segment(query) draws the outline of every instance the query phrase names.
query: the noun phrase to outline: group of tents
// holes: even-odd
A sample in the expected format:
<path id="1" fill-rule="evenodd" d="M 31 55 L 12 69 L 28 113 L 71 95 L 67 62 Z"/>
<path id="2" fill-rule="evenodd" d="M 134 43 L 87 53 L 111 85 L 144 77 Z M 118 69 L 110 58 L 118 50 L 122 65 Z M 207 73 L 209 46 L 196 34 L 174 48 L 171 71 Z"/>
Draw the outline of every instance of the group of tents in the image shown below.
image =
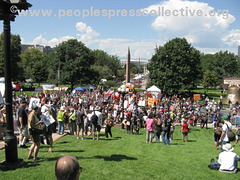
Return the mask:
<path id="1" fill-rule="evenodd" d="M 90 89 L 95 90 L 96 88 L 96 86 L 90 84 L 83 87 L 80 87 L 80 86 L 72 90 L 79 91 L 83 91 L 87 89 Z M 161 93 L 161 90 L 154 85 L 152 86 L 146 90 L 148 91 L 146 92 L 156 92 Z"/>
<path id="2" fill-rule="evenodd" d="M 89 84 L 87 85 L 83 86 L 85 87 L 80 87 L 80 86 L 72 90 L 78 91 L 82 91 L 92 89 L 90 90 L 95 90 L 97 87 L 95 85 Z"/>
<path id="3" fill-rule="evenodd" d="M 59 87 L 55 87 L 55 85 L 42 85 L 42 90 L 48 91 L 52 90 L 66 90 L 69 88 L 67 87 L 62 87 L 59 89 Z M 79 91 L 91 90 L 89 89 L 94 90 L 97 88 L 95 85 L 89 84 L 87 85 L 86 85 L 82 87 L 80 87 L 80 86 L 72 90 Z"/>
<path id="4" fill-rule="evenodd" d="M 80 86 L 72 90 L 79 91 L 83 91 L 87 89 L 90 89 L 95 90 L 96 88 L 96 86 L 90 84 L 83 87 L 80 87 Z M 161 90 L 154 85 L 152 86 L 146 90 L 148 91 L 146 92 L 156 92 L 161 93 Z"/>

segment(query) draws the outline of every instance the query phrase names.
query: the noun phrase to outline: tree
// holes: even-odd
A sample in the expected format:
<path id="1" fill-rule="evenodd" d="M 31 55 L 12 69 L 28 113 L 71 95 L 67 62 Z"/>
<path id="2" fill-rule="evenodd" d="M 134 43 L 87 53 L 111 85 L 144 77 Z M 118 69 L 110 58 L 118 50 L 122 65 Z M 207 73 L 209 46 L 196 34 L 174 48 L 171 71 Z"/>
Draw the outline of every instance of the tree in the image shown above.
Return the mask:
<path id="1" fill-rule="evenodd" d="M 60 68 L 60 79 L 61 83 L 70 83 L 71 85 L 71 89 L 73 89 L 73 86 L 77 83 L 89 83 L 97 77 L 97 72 L 92 69 L 91 67 L 94 63 L 94 59 L 92 51 L 88 48 L 81 42 L 80 42 L 76 39 L 72 39 L 59 44 L 56 48 L 56 52 L 57 56 L 55 60 L 54 68 L 56 73 L 58 68 L 59 66 Z M 57 78 L 57 73 L 54 74 Z"/>
<path id="2" fill-rule="evenodd" d="M 201 67 L 200 66 L 200 52 L 194 48 L 189 44 L 185 38 L 176 38 L 166 43 L 163 47 L 157 48 L 155 53 L 152 57 L 147 67 L 149 71 L 149 76 L 151 80 L 150 85 L 154 84 L 163 89 L 166 93 L 171 92 L 173 93 L 178 91 L 180 89 L 185 89 L 190 90 L 196 87 L 200 74 Z"/>
<path id="3" fill-rule="evenodd" d="M 58 66 L 59 68 L 58 57 L 56 51 L 53 51 L 48 55 L 47 60 L 48 58 L 47 65 L 48 77 L 49 83 L 56 84 L 58 85 Z"/>
<path id="4" fill-rule="evenodd" d="M 25 50 L 23 54 L 21 54 L 21 61 L 19 64 L 24 71 L 24 75 L 25 79 L 31 78 L 32 79 L 37 82 L 41 82 L 46 81 L 48 76 L 47 69 L 47 55 L 39 50 L 34 48 L 30 49 Z M 44 74 L 39 74 L 42 73 Z M 38 77 L 41 76 L 43 77 Z M 37 72 L 38 71 L 40 72 Z"/>
<path id="5" fill-rule="evenodd" d="M 222 82 L 223 78 L 228 77 L 238 76 L 239 75 L 238 71 L 239 63 L 239 57 L 234 54 L 227 51 L 224 52 L 220 51 L 214 54 L 205 54 L 207 55 L 202 54 L 201 56 L 201 60 L 202 74 L 205 75 L 203 74 L 207 71 L 214 71 L 216 72 L 217 82 L 219 86 Z"/>
<path id="6" fill-rule="evenodd" d="M 143 73 L 143 69 L 140 67 L 139 67 L 135 64 L 130 62 L 130 74 L 131 78 L 134 78 L 135 73 L 136 74 Z M 126 63 L 123 68 L 119 68 L 117 74 L 117 79 L 121 81 L 124 81 L 126 77 Z"/>
<path id="7" fill-rule="evenodd" d="M 214 55 L 215 54 L 201 54 L 201 67 L 202 73 L 206 72 L 207 70 L 211 71 L 215 70 L 216 62 L 217 61 Z"/>
<path id="8" fill-rule="evenodd" d="M 130 62 L 130 73 L 134 75 L 134 74 L 138 74 L 143 73 L 143 69 L 140 67 L 139 67 L 135 64 Z M 125 68 L 126 70 L 126 66 L 125 64 Z"/>
<path id="9" fill-rule="evenodd" d="M 118 70 L 120 67 L 120 61 L 117 56 L 110 55 L 105 52 L 101 50 L 98 49 L 93 51 L 93 55 L 95 60 L 93 67 L 99 74 L 99 80 L 101 79 L 105 79 L 112 80 L 115 75 L 116 78 L 118 71 Z"/>
<path id="10" fill-rule="evenodd" d="M 20 69 L 18 65 L 21 59 L 20 60 L 21 48 L 21 40 L 19 35 L 11 35 L 11 44 L 10 48 L 11 58 L 11 72 L 13 81 L 20 80 L 19 78 L 22 71 Z M 0 36 L 0 77 L 3 77 L 4 75 L 4 34 L 3 32 Z"/>
<path id="11" fill-rule="evenodd" d="M 45 62 L 43 61 L 38 61 L 34 63 L 32 70 L 32 78 L 34 82 L 38 82 L 39 83 L 39 87 L 41 82 L 45 82 L 47 80 L 48 76 L 48 74 Z"/>
<path id="12" fill-rule="evenodd" d="M 203 75 L 203 79 L 202 83 L 203 87 L 209 89 L 207 88 L 212 87 L 216 88 L 218 84 L 218 80 L 217 73 L 214 71 L 206 70 L 208 71 L 205 71 Z"/>
<path id="13" fill-rule="evenodd" d="M 120 81 L 124 81 L 126 73 L 126 67 L 125 69 L 123 68 L 122 68 L 118 70 L 117 75 L 117 79 Z"/>
<path id="14" fill-rule="evenodd" d="M 222 82 L 222 78 L 227 77 L 229 77 L 236 76 L 238 72 L 238 57 L 233 53 L 231 53 L 227 51 L 224 52 L 220 51 L 214 54 L 215 59 L 216 57 L 216 62 L 215 66 L 216 68 L 215 70 L 220 77 Z"/>
<path id="15" fill-rule="evenodd" d="M 102 79 L 112 80 L 114 76 L 114 74 L 111 69 L 107 66 L 106 65 L 104 66 L 97 66 L 93 65 L 92 67 L 97 73 L 98 71 L 99 76 L 98 77 L 98 81 L 100 81 Z"/>

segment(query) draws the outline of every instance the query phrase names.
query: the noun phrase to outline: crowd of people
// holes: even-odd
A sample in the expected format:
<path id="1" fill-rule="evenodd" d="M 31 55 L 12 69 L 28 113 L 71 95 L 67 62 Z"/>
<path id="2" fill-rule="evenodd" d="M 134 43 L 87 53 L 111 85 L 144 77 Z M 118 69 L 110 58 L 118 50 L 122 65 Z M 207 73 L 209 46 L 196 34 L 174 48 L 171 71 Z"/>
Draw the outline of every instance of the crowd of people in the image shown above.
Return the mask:
<path id="1" fill-rule="evenodd" d="M 157 105 L 147 105 L 147 101 L 146 94 L 126 95 L 123 102 L 122 98 L 113 92 L 110 94 L 108 92 L 94 91 L 90 92 L 81 92 L 67 93 L 63 92 L 51 93 L 38 93 L 34 94 L 30 97 L 23 94 L 17 97 L 14 97 L 13 103 L 14 115 L 14 119 L 17 123 L 17 125 L 20 130 L 19 147 L 25 147 L 25 142 L 27 141 L 29 124 L 28 121 L 28 115 L 33 108 L 29 107 L 30 98 L 40 98 L 41 104 L 36 111 L 38 119 L 41 119 L 42 114 L 50 110 L 52 115 L 56 122 L 51 127 L 46 135 L 46 142 L 51 145 L 51 133 L 56 131 L 57 128 L 59 134 L 64 134 L 66 129 L 70 130 L 70 135 L 77 135 L 78 139 L 90 134 L 92 134 L 95 140 L 95 131 L 98 141 L 101 126 L 106 125 L 105 133 L 107 138 L 109 133 L 112 138 L 111 127 L 115 124 L 122 124 L 123 129 L 125 125 L 128 134 L 133 133 L 139 133 L 140 128 L 147 127 L 149 137 L 154 137 L 157 141 L 162 140 L 164 144 L 169 144 L 173 135 L 175 124 L 186 124 L 187 121 L 188 126 L 194 128 L 198 124 L 200 124 L 201 128 L 208 127 L 208 123 L 215 123 L 220 116 L 220 111 L 222 106 L 221 101 L 218 102 L 210 101 L 208 97 L 205 98 L 203 103 L 201 105 L 200 101 L 195 101 L 191 98 L 186 98 L 179 96 L 164 97 L 160 98 Z M 4 108 L 1 111 L 1 119 L 2 123 L 0 139 L 5 132 L 4 127 L 6 124 Z M 188 141 L 187 136 L 187 128 L 185 127 L 183 131 L 184 135 L 183 141 Z M 139 100 L 145 100 L 145 106 L 139 106 Z M 150 127 L 148 122 L 148 117 L 154 121 Z M 98 118 L 95 122 L 94 117 L 97 116 Z M 49 150 L 51 153 L 51 148 Z"/>
<path id="2" fill-rule="evenodd" d="M 157 142 L 162 141 L 163 145 L 168 145 L 172 142 L 174 133 L 175 125 L 182 125 L 182 141 L 188 141 L 188 133 L 190 128 L 194 129 L 195 126 L 200 125 L 201 128 L 208 127 L 208 123 L 214 124 L 214 144 L 216 149 L 221 148 L 229 142 L 226 135 L 227 131 L 226 126 L 229 122 L 228 129 L 232 129 L 231 119 L 225 118 L 220 115 L 220 111 L 222 107 L 221 101 L 217 102 L 206 97 L 203 102 L 195 101 L 191 98 L 182 97 L 181 95 L 176 95 L 169 97 L 160 97 L 157 104 L 152 105 L 148 105 L 146 93 L 140 93 L 127 95 L 123 98 L 115 92 L 102 92 L 97 90 L 89 92 L 80 92 L 66 93 L 62 91 L 54 93 L 44 92 L 34 94 L 30 97 L 23 94 L 13 98 L 13 116 L 19 130 L 19 147 L 23 148 L 27 147 L 25 143 L 29 140 L 29 133 L 33 143 L 29 149 L 28 159 L 37 160 L 37 156 L 40 145 L 40 143 L 44 143 L 44 138 L 49 147 L 48 153 L 52 153 L 53 142 L 52 133 L 56 132 L 61 135 L 67 132 L 71 135 L 75 135 L 77 139 L 85 140 L 85 136 L 91 135 L 93 140 L 99 140 L 101 130 L 104 125 L 106 138 L 113 137 L 111 127 L 115 125 L 121 125 L 122 129 L 126 129 L 127 134 L 138 134 L 141 128 L 145 128 L 147 132 L 146 135 L 146 143 L 151 143 L 154 138 Z M 1 111 L 1 118 L 0 139 L 5 134 L 4 127 L 6 123 L 4 107 Z M 46 125 L 43 117 L 48 113 L 55 121 L 50 124 Z M 232 117 L 233 115 L 239 113 L 235 110 L 239 108 L 235 105 L 231 105 L 232 110 L 228 117 Z M 31 98 L 39 99 L 39 104 L 30 104 Z M 146 105 L 143 106 L 138 103 L 144 100 Z M 238 142 L 238 135 L 237 138 L 234 145 Z"/>

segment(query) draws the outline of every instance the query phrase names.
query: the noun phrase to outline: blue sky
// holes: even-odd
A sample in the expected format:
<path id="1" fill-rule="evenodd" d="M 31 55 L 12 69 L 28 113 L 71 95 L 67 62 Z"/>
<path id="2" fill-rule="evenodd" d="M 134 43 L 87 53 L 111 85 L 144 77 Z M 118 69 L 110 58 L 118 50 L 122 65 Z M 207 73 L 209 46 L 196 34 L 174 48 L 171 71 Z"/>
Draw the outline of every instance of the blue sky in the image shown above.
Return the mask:
<path id="1" fill-rule="evenodd" d="M 116 55 L 123 59 L 126 57 L 128 47 L 130 47 L 132 59 L 150 59 L 154 51 L 156 44 L 162 46 L 168 41 L 176 37 L 184 37 L 197 49 L 204 53 L 214 53 L 218 51 L 229 51 L 237 54 L 237 46 L 240 45 L 240 13 L 239 9 L 240 1 L 236 0 L 200 0 L 196 1 L 174 0 L 94 0 L 87 1 L 79 0 L 42 0 L 40 1 L 32 0 L 27 1 L 32 4 L 31 11 L 40 11 L 39 15 L 31 16 L 30 12 L 25 15 L 18 16 L 12 24 L 12 34 L 20 34 L 23 44 L 34 44 L 47 45 L 54 47 L 60 43 L 69 39 L 75 38 L 82 42 L 88 47 L 92 49 L 101 49 L 112 55 Z M 51 14 L 43 16 L 41 10 L 51 12 Z M 88 17 L 83 18 L 82 13 L 89 13 Z M 216 15 L 210 14 L 210 12 Z"/>

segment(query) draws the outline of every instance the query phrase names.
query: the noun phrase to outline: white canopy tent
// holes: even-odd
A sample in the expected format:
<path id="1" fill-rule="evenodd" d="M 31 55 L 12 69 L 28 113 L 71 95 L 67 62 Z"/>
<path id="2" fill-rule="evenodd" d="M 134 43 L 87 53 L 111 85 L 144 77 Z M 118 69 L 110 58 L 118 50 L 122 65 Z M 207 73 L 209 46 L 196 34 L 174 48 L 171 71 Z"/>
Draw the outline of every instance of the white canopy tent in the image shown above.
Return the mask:
<path id="1" fill-rule="evenodd" d="M 157 99 L 159 99 L 160 98 L 161 90 L 154 85 L 152 86 L 151 87 L 147 89 L 147 93 L 148 92 L 152 94 L 152 98 Z"/>
<path id="2" fill-rule="evenodd" d="M 151 86 L 151 87 L 147 89 L 147 92 L 157 92 L 161 93 L 161 90 L 157 87 L 155 85 Z"/>

